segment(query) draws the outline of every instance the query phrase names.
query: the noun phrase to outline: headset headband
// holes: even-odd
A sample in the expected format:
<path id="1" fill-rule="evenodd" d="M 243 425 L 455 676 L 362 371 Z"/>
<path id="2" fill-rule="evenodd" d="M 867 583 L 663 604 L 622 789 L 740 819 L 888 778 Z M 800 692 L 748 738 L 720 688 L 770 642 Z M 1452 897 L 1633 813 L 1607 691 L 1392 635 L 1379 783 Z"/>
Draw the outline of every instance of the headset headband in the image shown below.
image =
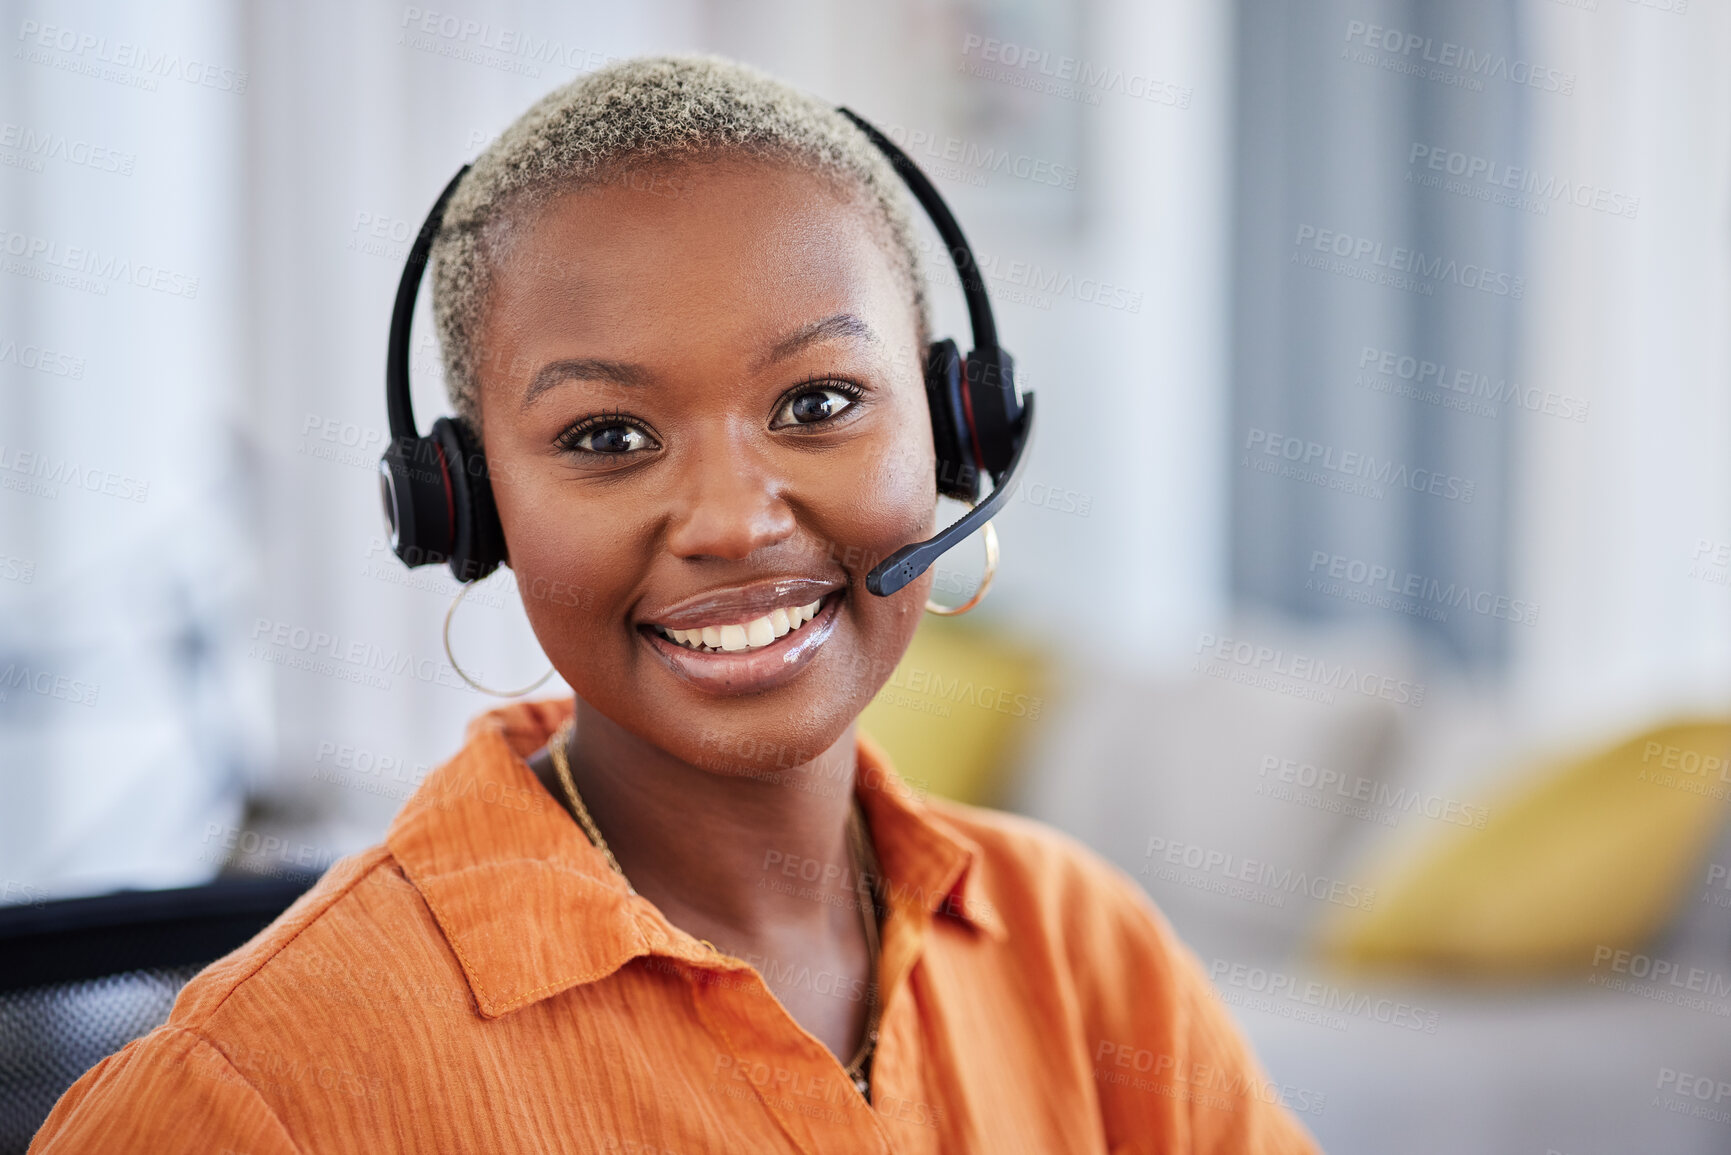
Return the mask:
<path id="1" fill-rule="evenodd" d="M 416 300 L 433 241 L 439 229 L 447 205 L 470 166 L 465 164 L 443 189 L 413 240 L 397 290 L 389 331 L 386 374 L 386 396 L 389 428 L 393 441 L 418 440 L 419 434 L 413 412 L 409 377 L 410 333 Z"/>
<path id="2" fill-rule="evenodd" d="M 888 159 L 936 228 L 957 270 L 969 312 L 974 348 L 967 360 L 968 381 L 994 386 L 1000 395 L 1013 448 L 1007 463 L 986 462 L 976 439 L 976 459 L 984 463 L 993 480 L 993 491 L 960 519 L 930 539 L 902 547 L 879 564 L 867 575 L 866 586 L 873 595 L 887 596 L 897 592 L 926 571 L 942 554 L 955 547 L 993 517 L 1008 498 L 1032 437 L 1033 395 L 1021 393 L 1015 384 L 1011 359 L 997 344 L 995 319 L 976 257 L 947 204 L 923 172 L 894 142 L 845 106 L 837 111 L 851 120 Z"/>
<path id="3" fill-rule="evenodd" d="M 965 361 L 965 377 L 960 390 L 974 460 L 993 479 L 993 490 L 962 517 L 930 539 L 903 546 L 870 571 L 864 584 L 873 595 L 889 597 L 920 576 L 940 557 L 990 520 L 1008 499 L 1031 440 L 1034 398 L 1016 388 L 1012 358 L 998 344 L 994 317 L 977 259 L 945 201 L 923 172 L 899 147 L 853 111 L 841 107 L 838 111 L 859 128 L 891 164 L 933 223 L 955 266 L 966 299 L 974 344 Z M 413 413 L 409 376 L 411 326 L 419 287 L 448 202 L 470 166 L 464 165 L 441 192 L 411 246 L 397 290 L 390 326 L 386 373 L 388 422 L 394 447 L 409 447 L 421 442 Z M 388 490 L 386 499 L 395 537 L 400 520 L 407 515 L 392 505 L 400 499 Z M 393 481 L 387 457 L 384 475 L 388 484 Z M 485 482 L 483 465 L 478 480 Z"/>

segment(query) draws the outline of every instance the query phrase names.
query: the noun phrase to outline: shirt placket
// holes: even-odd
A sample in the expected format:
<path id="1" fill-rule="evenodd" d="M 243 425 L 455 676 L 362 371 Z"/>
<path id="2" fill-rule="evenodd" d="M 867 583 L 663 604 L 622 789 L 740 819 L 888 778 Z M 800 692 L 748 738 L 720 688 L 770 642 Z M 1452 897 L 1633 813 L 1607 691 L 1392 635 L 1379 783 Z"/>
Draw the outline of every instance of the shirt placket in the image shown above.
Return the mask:
<path id="1" fill-rule="evenodd" d="M 691 960 L 695 1005 L 717 1048 L 710 1089 L 714 1094 L 737 1103 L 748 1096 L 773 1118 L 793 1150 L 814 1153 L 886 1153 L 891 1150 L 884 1129 L 832 1053 L 790 1016 L 753 967 L 738 961 L 715 956 Z"/>
<path id="2" fill-rule="evenodd" d="M 917 902 L 893 903 L 885 921 L 880 964 L 880 997 L 883 1001 L 878 1048 L 871 1068 L 872 1106 L 879 1123 L 892 1138 L 893 1149 L 900 1155 L 919 1155 L 940 1150 L 942 1107 L 930 1101 L 932 1081 L 917 1007 L 913 1003 L 911 978 L 928 946 L 933 915 Z"/>

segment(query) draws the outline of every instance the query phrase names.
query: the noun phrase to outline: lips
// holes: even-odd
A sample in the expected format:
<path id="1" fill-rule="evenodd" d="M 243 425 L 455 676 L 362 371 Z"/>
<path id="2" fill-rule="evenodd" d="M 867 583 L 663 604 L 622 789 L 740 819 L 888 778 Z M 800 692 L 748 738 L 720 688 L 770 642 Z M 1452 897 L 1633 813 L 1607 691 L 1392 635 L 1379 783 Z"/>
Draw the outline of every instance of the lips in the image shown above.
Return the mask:
<path id="1" fill-rule="evenodd" d="M 841 584 L 803 579 L 787 579 L 698 596 L 656 614 L 654 620 L 640 623 L 638 635 L 675 674 L 699 690 L 718 695 L 753 693 L 771 689 L 792 679 L 814 659 L 835 628 L 845 593 Z M 814 590 L 828 589 L 813 599 Z"/>
<path id="2" fill-rule="evenodd" d="M 671 630 L 701 630 L 705 627 L 719 628 L 726 625 L 745 625 L 778 609 L 789 612 L 810 604 L 843 587 L 845 582 L 805 577 L 780 577 L 699 593 L 658 609 L 641 613 L 637 619 L 641 624 Z"/>

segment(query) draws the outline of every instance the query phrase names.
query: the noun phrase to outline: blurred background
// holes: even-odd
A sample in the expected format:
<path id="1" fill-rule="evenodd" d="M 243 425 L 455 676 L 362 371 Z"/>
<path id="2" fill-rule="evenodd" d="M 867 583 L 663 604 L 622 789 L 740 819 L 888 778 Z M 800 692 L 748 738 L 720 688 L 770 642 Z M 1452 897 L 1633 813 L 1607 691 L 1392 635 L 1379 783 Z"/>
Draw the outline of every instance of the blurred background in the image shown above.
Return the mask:
<path id="1" fill-rule="evenodd" d="M 247 876 L 302 878 L 377 840 L 418 781 L 459 747 L 467 719 L 494 705 L 449 670 L 439 631 L 456 586 L 443 568 L 403 569 L 387 550 L 374 473 L 387 436 L 380 388 L 389 308 L 410 237 L 448 177 L 545 91 L 613 59 L 669 51 L 712 51 L 753 63 L 877 122 L 932 174 L 973 240 L 1042 425 L 1018 493 L 998 521 L 1005 560 L 984 608 L 953 624 L 930 620 L 866 719 L 918 788 L 1029 813 L 1067 830 L 1136 876 L 1195 950 L 1258 1048 L 1277 1093 L 1332 1152 L 1686 1152 L 1731 1148 L 1731 850 L 1724 833 L 1731 779 L 1731 9 L 1714 0 L 1115 0 L 842 2 L 47 4 L 7 2 L 0 70 L 0 903 L 38 909 L 71 897 Z M 529 683 L 546 668 L 504 571 L 467 598 L 452 632 L 464 668 L 494 686 Z M 423 427 L 445 403 L 424 297 L 413 363 Z M 940 334 L 966 330 L 952 271 L 933 264 Z M 945 559 L 939 588 L 965 598 L 980 566 L 974 544 Z"/>

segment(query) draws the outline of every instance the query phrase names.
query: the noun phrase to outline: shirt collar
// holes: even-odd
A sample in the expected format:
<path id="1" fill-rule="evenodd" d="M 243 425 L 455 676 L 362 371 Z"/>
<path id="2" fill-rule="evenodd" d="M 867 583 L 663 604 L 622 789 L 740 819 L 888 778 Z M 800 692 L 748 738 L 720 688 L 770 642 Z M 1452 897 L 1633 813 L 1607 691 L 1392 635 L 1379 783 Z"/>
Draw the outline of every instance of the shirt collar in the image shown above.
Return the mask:
<path id="1" fill-rule="evenodd" d="M 573 702 L 566 699 L 514 704 L 482 715 L 471 722 L 463 750 L 427 778 L 392 823 L 385 844 L 426 902 L 458 961 L 485 1017 L 499 1017 L 571 987 L 605 977 L 636 957 L 655 953 L 708 968 L 745 965 L 721 958 L 671 924 L 646 900 L 635 896 L 536 777 L 525 762 L 571 714 Z M 856 789 L 872 833 L 892 917 L 951 917 L 999 940 L 1006 935 L 1000 917 L 981 892 L 980 847 L 929 808 L 895 773 L 881 747 L 859 735 Z"/>

